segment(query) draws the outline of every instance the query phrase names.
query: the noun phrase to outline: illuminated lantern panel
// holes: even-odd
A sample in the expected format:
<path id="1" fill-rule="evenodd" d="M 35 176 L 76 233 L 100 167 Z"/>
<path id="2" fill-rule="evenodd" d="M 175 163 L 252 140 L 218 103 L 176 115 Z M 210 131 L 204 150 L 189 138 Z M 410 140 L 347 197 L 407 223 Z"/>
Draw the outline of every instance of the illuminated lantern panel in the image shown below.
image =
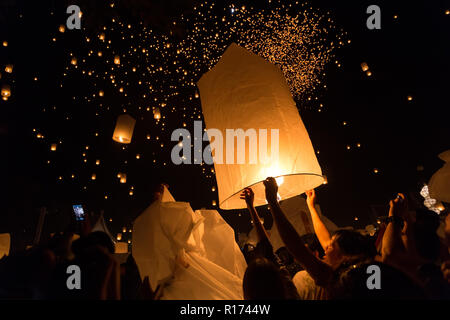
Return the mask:
<path id="1" fill-rule="evenodd" d="M 113 135 L 113 140 L 122 143 L 127 144 L 131 143 L 134 128 L 136 121 L 134 118 L 127 114 L 123 114 L 118 117 Z"/>
<path id="2" fill-rule="evenodd" d="M 11 238 L 9 233 L 1 233 L 0 236 L 0 259 L 4 257 L 2 256 L 8 256 L 9 252 L 10 252 Z"/>
<path id="3" fill-rule="evenodd" d="M 128 243 L 124 242 L 116 242 L 115 247 L 115 253 L 119 254 L 122 253 L 128 253 Z"/>
<path id="4" fill-rule="evenodd" d="M 428 184 L 430 197 L 437 200 L 445 202 L 450 203 L 450 150 L 440 153 L 438 157 L 446 163 L 432 175 Z"/>
<path id="5" fill-rule="evenodd" d="M 279 197 L 284 200 L 298 195 L 323 184 L 324 179 L 311 142 L 283 74 L 279 68 L 260 57 L 235 44 L 231 44 L 216 65 L 212 69 L 202 76 L 198 83 L 203 114 L 208 136 L 211 142 L 214 162 L 214 170 L 217 182 L 220 209 L 243 209 L 247 205 L 240 198 L 240 194 L 244 188 L 251 187 L 255 194 L 255 206 L 266 205 L 264 181 L 269 176 L 276 178 L 279 185 Z M 223 133 L 223 153 L 217 152 L 217 139 L 212 139 L 208 131 L 212 127 Z M 246 138 L 243 133 L 240 138 L 226 133 L 230 129 L 241 129 L 250 135 Z M 253 116 L 243 118 L 242 110 Z M 249 138 L 253 129 L 253 138 Z M 239 143 L 243 148 L 238 149 Z M 227 150 L 228 144 L 231 151 Z M 278 153 L 276 147 L 278 142 Z M 262 141 L 266 142 L 265 147 Z"/>

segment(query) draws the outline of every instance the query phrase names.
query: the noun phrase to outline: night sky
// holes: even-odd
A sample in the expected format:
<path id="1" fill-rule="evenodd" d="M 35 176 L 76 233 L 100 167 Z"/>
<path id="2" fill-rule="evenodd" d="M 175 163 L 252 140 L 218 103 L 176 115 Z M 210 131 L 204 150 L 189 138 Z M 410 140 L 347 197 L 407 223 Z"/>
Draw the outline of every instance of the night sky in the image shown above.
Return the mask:
<path id="1" fill-rule="evenodd" d="M 210 166 L 188 165 L 174 166 L 170 160 L 170 152 L 175 143 L 170 140 L 170 133 L 184 124 L 193 131 L 193 120 L 201 120 L 200 99 L 196 98 L 195 83 L 208 66 L 190 63 L 189 55 L 174 59 L 176 45 L 186 40 L 193 20 L 188 18 L 196 15 L 201 1 L 22 1 L 0 0 L 0 41 L 8 44 L 0 46 L 0 84 L 11 86 L 11 98 L 0 101 L 1 119 L 0 129 L 7 179 L 3 179 L 5 199 L 0 214 L 0 232 L 12 232 L 15 246 L 32 242 L 41 205 L 47 207 L 49 212 L 44 229 L 45 234 L 63 229 L 70 217 L 72 204 L 81 203 L 94 212 L 104 209 L 106 219 L 112 233 L 120 232 L 123 226 L 130 227 L 133 220 L 151 201 L 151 193 L 156 183 L 167 182 L 176 200 L 190 202 L 193 209 L 214 208 L 212 201 L 217 199 L 216 182 Z M 448 116 L 449 60 L 450 4 L 446 1 L 419 1 L 415 2 L 371 1 L 314 1 L 305 6 L 297 5 L 291 11 L 307 9 L 332 18 L 334 28 L 351 42 L 335 49 L 320 78 L 321 88 L 311 89 L 296 99 L 300 115 L 308 131 L 323 172 L 329 183 L 316 189 L 323 213 L 338 225 L 361 228 L 376 221 L 375 207 L 382 214 L 387 214 L 388 202 L 397 192 L 416 193 L 444 163 L 436 155 L 450 148 Z M 137 119 L 132 143 L 125 146 L 111 139 L 117 117 L 125 111 Z M 240 9 L 243 5 L 254 11 L 280 6 L 280 1 L 215 1 L 214 11 L 231 19 L 230 4 Z M 58 30 L 67 18 L 66 9 L 69 4 L 78 4 L 82 12 L 82 30 Z M 220 212 L 236 231 L 247 231 L 252 227 L 246 211 Z M 376 3 L 381 9 L 381 30 L 368 30 L 366 7 Z M 96 77 L 106 72 L 115 75 L 115 83 Z M 204 28 L 213 28 L 215 20 L 212 15 L 205 19 Z M 121 184 L 116 176 L 120 172 L 127 172 L 127 184 Z M 373 74 L 369 77 L 360 67 L 365 61 Z M 154 109 L 159 108 L 164 119 L 155 122 Z M 147 50 L 148 55 L 130 53 L 131 48 Z M 115 65 L 112 58 L 121 55 L 121 65 Z M 189 42 L 192 53 L 203 50 Z M 156 36 L 142 37 L 143 28 Z M 4 71 L 8 64 L 14 65 L 12 73 Z M 224 50 L 208 53 L 218 58 Z M 50 149 L 51 143 L 57 143 L 56 152 Z M 194 80 L 194 86 L 181 85 Z M 107 40 L 100 40 L 102 32 Z M 263 216 L 270 217 L 264 209 Z"/>

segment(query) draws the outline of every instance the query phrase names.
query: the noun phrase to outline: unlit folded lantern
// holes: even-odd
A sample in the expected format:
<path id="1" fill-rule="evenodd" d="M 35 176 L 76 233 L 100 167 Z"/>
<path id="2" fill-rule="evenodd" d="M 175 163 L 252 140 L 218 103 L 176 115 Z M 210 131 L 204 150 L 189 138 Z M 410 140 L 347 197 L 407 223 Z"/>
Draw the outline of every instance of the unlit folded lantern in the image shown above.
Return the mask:
<path id="1" fill-rule="evenodd" d="M 443 167 L 434 173 L 430 180 L 428 184 L 430 197 L 434 199 L 450 203 L 450 149 L 438 155 L 440 159 L 446 162 Z"/>
<path id="2" fill-rule="evenodd" d="M 118 117 L 113 135 L 113 140 L 122 143 L 128 144 L 131 142 L 135 124 L 136 120 L 134 118 L 127 114 L 123 114 Z"/>
<path id="3" fill-rule="evenodd" d="M 206 129 L 219 129 L 223 136 L 223 157 L 212 147 L 219 197 L 219 207 L 223 209 L 236 209 L 246 207 L 245 202 L 238 196 L 245 187 L 251 187 L 255 194 L 255 206 L 266 204 L 263 181 L 269 176 L 277 178 L 280 199 L 285 199 L 295 196 L 322 184 L 324 179 L 311 142 L 305 127 L 301 119 L 283 74 L 279 68 L 260 57 L 233 43 L 227 49 L 215 67 L 204 75 L 198 83 Z M 251 163 L 248 152 L 251 148 L 247 142 L 252 139 L 245 139 L 245 162 L 231 164 L 226 158 L 227 144 L 233 145 L 234 157 L 238 158 L 237 151 L 238 143 L 234 143 L 235 138 L 227 140 L 226 130 L 239 128 L 244 130 L 253 129 L 258 133 L 258 156 L 257 163 Z M 272 152 L 272 129 L 278 129 L 278 152 Z M 259 129 L 266 129 L 267 153 L 268 157 L 261 157 L 263 135 Z"/>

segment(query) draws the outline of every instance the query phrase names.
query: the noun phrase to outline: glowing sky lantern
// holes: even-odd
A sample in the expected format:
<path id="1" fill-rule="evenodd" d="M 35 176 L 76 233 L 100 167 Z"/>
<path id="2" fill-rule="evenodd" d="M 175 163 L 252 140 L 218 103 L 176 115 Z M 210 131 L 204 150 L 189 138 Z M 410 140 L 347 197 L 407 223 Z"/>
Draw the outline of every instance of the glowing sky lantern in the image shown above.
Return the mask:
<path id="1" fill-rule="evenodd" d="M 12 73 L 13 69 L 13 65 L 11 64 L 7 64 L 5 67 L 5 72 L 10 73 Z"/>
<path id="2" fill-rule="evenodd" d="M 247 205 L 238 197 L 245 187 L 252 187 L 255 194 L 255 206 L 266 204 L 263 181 L 269 176 L 275 177 L 279 185 L 279 199 L 290 198 L 323 184 L 324 179 L 311 142 L 283 74 L 279 68 L 260 57 L 235 44 L 231 44 L 213 69 L 202 76 L 198 83 L 203 113 L 207 130 L 214 128 L 223 133 L 223 156 L 227 153 L 228 145 L 234 146 L 234 157 L 240 157 L 237 150 L 239 142 L 235 143 L 236 137 L 227 139 L 227 130 L 243 129 L 245 133 L 253 129 L 258 133 L 258 158 L 256 163 L 249 162 L 251 150 L 250 138 L 244 140 L 245 146 L 245 162 L 230 164 L 226 156 L 220 159 L 220 153 L 213 147 L 214 166 L 218 187 L 219 207 L 223 209 L 234 209 L 243 208 Z M 265 138 L 261 135 L 261 129 L 267 130 Z M 265 139 L 266 145 L 265 151 L 262 147 Z M 276 152 L 276 143 L 278 139 L 278 152 Z"/>
<path id="3" fill-rule="evenodd" d="M 3 85 L 1 89 L 1 95 L 3 100 L 6 101 L 8 100 L 11 95 L 11 90 L 9 85 Z"/>
<path id="4" fill-rule="evenodd" d="M 77 65 L 77 58 L 76 57 L 72 57 L 71 62 L 72 65 Z"/>
<path id="5" fill-rule="evenodd" d="M 113 140 L 121 143 L 128 144 L 131 142 L 134 129 L 134 128 L 136 121 L 134 118 L 127 114 L 123 114 L 118 117 L 113 135 Z"/>
<path id="6" fill-rule="evenodd" d="M 50 147 L 51 151 L 56 151 L 57 147 L 57 145 L 58 144 L 55 143 L 51 144 L 51 149 Z"/>
<path id="7" fill-rule="evenodd" d="M 430 197 L 438 200 L 450 203 L 450 150 L 445 151 L 439 154 L 439 158 L 445 162 L 444 166 L 434 173 L 430 180 L 428 184 Z"/>
<path id="8" fill-rule="evenodd" d="M 366 72 L 367 70 L 368 72 L 369 68 L 366 62 L 365 62 L 361 63 L 361 65 L 362 71 Z"/>
<path id="9" fill-rule="evenodd" d="M 114 58 L 114 64 L 115 64 L 119 65 L 120 63 L 120 56 L 116 55 Z"/>
<path id="10" fill-rule="evenodd" d="M 154 113 L 154 119 L 159 120 L 161 117 L 160 109 L 158 107 L 156 108 L 155 109 L 153 113 Z"/>

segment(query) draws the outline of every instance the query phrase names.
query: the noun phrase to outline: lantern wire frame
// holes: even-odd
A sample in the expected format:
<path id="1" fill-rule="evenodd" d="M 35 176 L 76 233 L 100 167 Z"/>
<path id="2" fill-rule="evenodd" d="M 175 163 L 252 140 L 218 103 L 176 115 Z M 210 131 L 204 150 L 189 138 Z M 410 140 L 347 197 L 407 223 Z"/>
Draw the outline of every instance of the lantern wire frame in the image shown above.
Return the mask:
<path id="1" fill-rule="evenodd" d="M 279 201 L 285 200 L 301 194 L 307 191 L 318 187 L 326 181 L 326 176 L 312 173 L 294 173 L 292 174 L 273 176 L 277 180 L 278 190 L 278 197 Z M 227 210 L 238 209 L 242 209 L 246 207 L 245 202 L 240 198 L 240 194 L 244 191 L 245 188 L 252 188 L 255 196 L 254 200 L 255 204 L 255 207 L 267 205 L 265 194 L 264 179 L 254 183 L 234 193 L 221 202 L 219 204 L 219 208 Z M 306 187 L 303 191 L 299 192 L 299 189 L 294 186 L 301 182 L 307 186 L 311 186 L 310 188 Z M 283 177 L 283 183 L 278 183 L 279 179 Z M 310 177 L 305 181 L 305 177 Z"/>

